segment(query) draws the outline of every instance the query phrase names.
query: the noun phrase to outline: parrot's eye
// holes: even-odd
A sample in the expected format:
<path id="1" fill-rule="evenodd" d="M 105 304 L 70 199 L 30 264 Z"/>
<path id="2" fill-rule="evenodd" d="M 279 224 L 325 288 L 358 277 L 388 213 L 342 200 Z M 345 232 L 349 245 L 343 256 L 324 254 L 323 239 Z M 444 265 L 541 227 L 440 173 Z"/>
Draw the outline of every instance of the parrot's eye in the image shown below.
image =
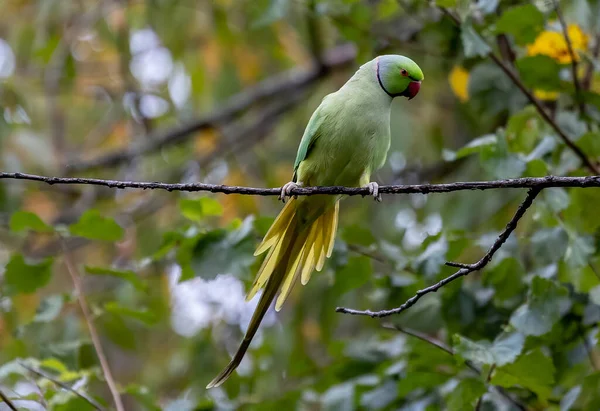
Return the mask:
<path id="1" fill-rule="evenodd" d="M 408 76 L 408 74 L 407 70 L 403 69 L 401 69 L 400 72 L 402 76 Z"/>

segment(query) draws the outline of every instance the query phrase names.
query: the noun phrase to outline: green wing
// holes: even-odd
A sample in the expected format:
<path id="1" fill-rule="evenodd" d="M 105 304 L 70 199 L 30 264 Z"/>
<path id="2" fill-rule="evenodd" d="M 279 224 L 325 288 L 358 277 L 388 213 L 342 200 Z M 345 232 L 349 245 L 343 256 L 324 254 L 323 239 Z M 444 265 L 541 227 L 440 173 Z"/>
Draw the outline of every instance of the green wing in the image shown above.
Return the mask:
<path id="1" fill-rule="evenodd" d="M 310 119 L 300 143 L 294 165 L 293 181 L 297 182 L 297 171 L 302 161 L 306 159 L 318 138 L 320 137 L 320 131 L 324 116 L 322 114 L 325 101 L 327 97 L 325 97 L 320 105 L 313 114 Z"/>

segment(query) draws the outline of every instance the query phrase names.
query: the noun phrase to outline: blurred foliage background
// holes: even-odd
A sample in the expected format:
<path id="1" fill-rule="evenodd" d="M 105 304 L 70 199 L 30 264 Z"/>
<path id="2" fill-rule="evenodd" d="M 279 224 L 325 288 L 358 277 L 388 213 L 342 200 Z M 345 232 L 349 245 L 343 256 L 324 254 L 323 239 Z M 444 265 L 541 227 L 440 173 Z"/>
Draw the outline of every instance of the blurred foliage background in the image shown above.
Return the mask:
<path id="1" fill-rule="evenodd" d="M 343 201 L 334 255 L 306 287 L 296 287 L 281 313 L 269 312 L 242 366 L 224 386 L 206 392 L 205 385 L 227 363 L 249 321 L 257 299 L 245 304 L 244 294 L 260 262 L 251 253 L 281 207 L 273 197 L 230 196 L 37 184 L 4 180 L 0 186 L 0 390 L 16 409 L 43 410 L 115 409 L 88 327 L 94 324 L 126 410 L 469 410 L 600 410 L 600 218 L 598 189 L 548 189 L 543 192 L 505 245 L 486 268 L 428 295 L 403 314 L 382 320 L 335 314 L 336 305 L 373 310 L 397 307 L 422 288 L 454 272 L 444 261 L 474 262 L 481 257 L 524 198 L 523 190 L 385 196 L 382 204 L 356 197 Z M 600 156 L 600 3 L 596 0 L 551 1 L 471 0 L 104 0 L 0 0 L 0 163 L 3 171 L 116 179 L 277 187 L 290 180 L 296 148 L 309 117 L 324 96 L 340 87 L 363 62 L 383 53 L 405 54 L 421 65 L 426 77 L 417 99 L 393 101 L 392 145 L 386 166 L 376 176 L 380 184 L 442 182 L 552 175 L 582 176 L 592 173 L 539 111 L 543 107 L 551 121 L 580 148 L 594 169 Z M 90 314 L 84 317 L 77 299 L 85 296 Z M 78 294 L 71 277 L 82 280 Z"/>

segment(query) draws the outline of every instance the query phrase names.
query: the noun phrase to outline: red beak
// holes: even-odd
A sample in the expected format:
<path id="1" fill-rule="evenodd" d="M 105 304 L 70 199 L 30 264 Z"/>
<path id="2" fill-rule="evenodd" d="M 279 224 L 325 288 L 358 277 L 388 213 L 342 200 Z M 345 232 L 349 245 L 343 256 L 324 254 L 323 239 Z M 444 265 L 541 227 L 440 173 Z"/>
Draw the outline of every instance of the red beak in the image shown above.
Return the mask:
<path id="1" fill-rule="evenodd" d="M 404 93 L 402 95 L 409 98 L 407 99 L 410 100 L 415 97 L 418 93 L 420 89 L 421 83 L 421 81 L 412 81 L 408 86 Z"/>

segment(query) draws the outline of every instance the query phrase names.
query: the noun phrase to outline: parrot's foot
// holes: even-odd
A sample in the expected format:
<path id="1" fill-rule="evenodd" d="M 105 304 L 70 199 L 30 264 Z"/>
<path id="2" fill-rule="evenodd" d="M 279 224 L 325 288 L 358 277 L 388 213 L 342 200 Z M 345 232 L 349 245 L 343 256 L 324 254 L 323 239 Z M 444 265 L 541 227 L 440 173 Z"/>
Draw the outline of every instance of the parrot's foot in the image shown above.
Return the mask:
<path id="1" fill-rule="evenodd" d="M 369 191 L 369 194 L 373 197 L 375 201 L 380 202 L 382 201 L 382 197 L 379 193 L 379 187 L 378 183 L 374 182 L 371 182 L 366 185 Z"/>
<path id="2" fill-rule="evenodd" d="M 304 185 L 300 182 L 297 183 L 293 182 L 288 182 L 282 187 L 280 196 L 277 198 L 280 200 L 285 204 L 286 198 L 291 196 L 291 191 L 296 188 L 301 187 Z"/>

